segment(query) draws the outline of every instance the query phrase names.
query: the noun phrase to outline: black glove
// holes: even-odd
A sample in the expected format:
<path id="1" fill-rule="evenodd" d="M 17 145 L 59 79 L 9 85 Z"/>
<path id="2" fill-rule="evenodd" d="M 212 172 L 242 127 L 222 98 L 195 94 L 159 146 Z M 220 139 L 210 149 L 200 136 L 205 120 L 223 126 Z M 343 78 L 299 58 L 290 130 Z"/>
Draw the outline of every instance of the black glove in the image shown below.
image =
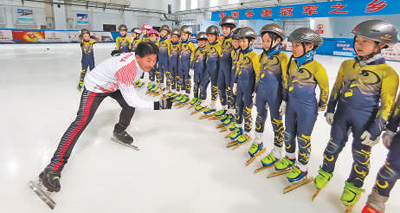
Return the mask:
<path id="1" fill-rule="evenodd" d="M 172 107 L 172 99 L 174 98 L 165 98 L 167 99 L 163 99 L 159 101 L 155 101 L 154 104 L 154 110 L 158 110 L 171 109 Z"/>
<path id="2" fill-rule="evenodd" d="M 118 56 L 120 54 L 119 50 L 115 50 L 117 49 L 111 51 L 111 56 L 116 56 L 114 55 Z"/>

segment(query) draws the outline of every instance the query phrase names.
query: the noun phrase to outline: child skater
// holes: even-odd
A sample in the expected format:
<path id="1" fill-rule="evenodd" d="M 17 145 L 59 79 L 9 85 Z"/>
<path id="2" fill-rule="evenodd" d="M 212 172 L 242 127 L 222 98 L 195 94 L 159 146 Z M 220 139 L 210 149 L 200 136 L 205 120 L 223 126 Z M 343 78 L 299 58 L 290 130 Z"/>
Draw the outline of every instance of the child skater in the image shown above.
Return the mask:
<path id="1" fill-rule="evenodd" d="M 400 122 L 400 95 L 399 95 L 396 103 L 393 115 L 386 126 L 386 132 L 383 133 L 382 137 L 383 143 L 389 151 L 385 164 L 381 168 L 376 178 L 376 181 L 372 191 L 369 196 L 365 206 L 362 211 L 362 213 L 381 213 L 385 212 L 385 204 L 389 198 L 390 193 L 396 182 L 400 177 L 400 135 L 398 129 Z"/>
<path id="2" fill-rule="evenodd" d="M 228 93 L 228 108 L 227 113 L 224 114 L 220 120 L 226 126 L 230 125 L 229 130 L 233 132 L 236 128 L 236 122 L 235 124 L 236 116 L 235 118 L 236 111 L 235 113 L 236 107 L 236 96 L 233 92 L 233 87 L 237 74 L 237 64 L 239 59 L 240 51 L 241 53 L 240 45 L 239 32 L 241 28 L 236 28 L 233 32 L 231 38 L 232 36 L 232 43 L 233 49 L 231 52 L 232 65 L 231 70 L 231 75 L 230 84 L 227 86 L 232 89 L 230 91 L 230 96 Z"/>
<path id="3" fill-rule="evenodd" d="M 156 84 L 155 85 L 156 77 L 156 73 L 158 69 L 158 64 L 157 62 L 153 67 L 149 73 L 149 78 L 150 82 L 148 83 L 147 88 L 149 92 L 155 92 L 158 88 Z M 154 29 L 150 29 L 148 34 L 149 36 L 149 41 L 157 45 L 157 46 L 159 45 L 158 41 L 159 35 L 160 35 L 158 31 Z M 158 60 L 156 61 L 158 62 Z"/>
<path id="4" fill-rule="evenodd" d="M 319 111 L 324 111 L 326 107 L 329 91 L 328 79 L 325 68 L 318 62 L 314 59 L 315 49 L 322 45 L 323 41 L 319 34 L 313 30 L 308 28 L 298 28 L 290 34 L 288 41 L 292 43 L 292 55 L 288 65 L 288 78 L 287 85 L 284 85 L 283 99 L 279 111 L 283 116 L 286 111 L 285 120 L 285 126 L 284 139 L 286 152 L 286 156 L 275 164 L 275 170 L 280 171 L 290 171 L 286 178 L 292 183 L 307 179 L 309 158 L 311 153 L 311 134 Z M 317 84 L 320 90 L 319 100 L 317 103 L 315 91 Z M 296 138 L 297 136 L 298 154 L 298 159 L 296 160 Z"/>
<path id="5" fill-rule="evenodd" d="M 156 73 L 157 81 L 157 86 L 162 90 L 160 91 L 164 91 L 165 87 L 165 81 L 164 83 L 166 72 L 168 69 L 169 54 L 171 49 L 171 42 L 168 38 L 168 36 L 171 32 L 170 27 L 166 25 L 162 25 L 160 29 L 160 33 L 159 48 L 160 52 L 158 58 L 158 69 Z"/>
<path id="6" fill-rule="evenodd" d="M 141 42 L 148 41 L 149 41 L 149 34 L 148 34 L 149 32 L 152 28 L 153 27 L 149 24 L 143 24 L 140 28 L 142 31 L 142 35 Z"/>
<path id="7" fill-rule="evenodd" d="M 118 29 L 120 35 L 116 40 L 116 47 L 119 53 L 123 53 L 130 52 L 131 50 L 131 41 L 130 37 L 127 36 L 127 29 L 126 25 L 122 24 L 118 27 Z"/>
<path id="8" fill-rule="evenodd" d="M 237 75 L 233 88 L 233 92 L 236 96 L 236 124 L 237 126 L 234 132 L 230 135 L 231 140 L 236 140 L 240 145 L 247 141 L 251 138 L 250 133 L 252 126 L 252 115 L 251 113 L 253 105 L 253 97 L 255 90 L 256 82 L 259 80 L 261 67 L 258 58 L 257 54 L 253 50 L 253 45 L 256 38 L 257 40 L 257 34 L 251 27 L 245 27 L 240 29 L 239 33 L 241 53 L 240 53 L 238 62 L 237 67 Z"/>
<path id="9" fill-rule="evenodd" d="M 179 81 L 177 83 L 181 91 L 180 95 L 177 99 L 181 105 L 182 104 L 186 103 L 189 99 L 191 87 L 191 77 L 189 74 L 190 64 L 190 60 L 193 52 L 195 51 L 196 47 L 190 40 L 190 37 L 192 33 L 192 31 L 191 27 L 187 25 L 183 25 L 180 30 L 181 34 L 181 49 L 178 61 L 179 65 L 178 67 L 178 71 Z"/>
<path id="10" fill-rule="evenodd" d="M 142 38 L 141 38 L 136 42 L 138 43 L 143 42 L 150 41 L 148 33 L 152 28 L 152 26 L 148 24 L 143 24 L 140 28 L 142 31 Z M 135 85 L 135 87 L 137 87 L 141 88 L 143 85 L 144 84 L 142 80 L 144 77 L 144 72 L 141 77 L 134 83 Z"/>
<path id="11" fill-rule="evenodd" d="M 175 98 L 177 97 L 177 89 L 179 89 L 177 86 L 177 78 L 176 78 L 178 71 L 178 61 L 181 48 L 181 43 L 179 42 L 180 36 L 180 30 L 178 29 L 173 29 L 171 32 L 171 39 L 170 37 L 171 43 L 171 48 L 169 56 L 169 68 L 167 72 L 166 71 L 167 84 L 167 88 L 169 92 L 167 96 Z"/>
<path id="12" fill-rule="evenodd" d="M 289 58 L 286 54 L 281 51 L 282 41 L 286 38 L 282 29 L 277 24 L 267 24 L 259 31 L 262 39 L 263 51 L 259 56 L 259 60 L 261 65 L 261 72 L 259 81 L 256 85 L 255 104 L 257 108 L 257 115 L 255 125 L 255 137 L 251 146 L 248 152 L 251 157 L 255 156 L 263 147 L 262 137 L 263 135 L 265 122 L 267 117 L 268 110 L 269 108 L 271 122 L 274 134 L 274 147 L 271 152 L 271 153 L 261 160 L 263 166 L 270 166 L 277 162 L 281 157 L 281 153 L 282 149 L 284 128 L 283 126 L 282 117 L 279 112 L 279 108 L 282 101 L 283 82 L 287 80 L 287 66 Z"/>
<path id="13" fill-rule="evenodd" d="M 138 28 L 133 28 L 131 31 L 132 42 L 131 47 L 132 52 L 135 52 L 135 50 L 140 41 L 141 30 Z"/>
<path id="14" fill-rule="evenodd" d="M 202 81 L 201 90 L 204 91 L 204 96 L 202 96 L 201 104 L 197 105 L 195 109 L 197 112 L 204 111 L 205 114 L 209 114 L 215 112 L 216 104 L 216 100 L 218 95 L 218 91 L 217 84 L 219 64 L 219 60 L 221 56 L 221 46 L 219 40 L 218 42 L 219 31 L 218 27 L 214 25 L 210 25 L 206 30 L 208 40 L 208 44 L 206 46 L 207 59 L 206 60 L 206 70 L 203 76 L 204 79 Z M 208 108 L 208 103 L 206 100 L 207 96 L 206 92 L 211 79 L 211 103 Z"/>
<path id="15" fill-rule="evenodd" d="M 235 29 L 236 25 L 236 21 L 233 17 L 229 16 L 224 16 L 221 20 L 219 24 L 221 27 L 221 31 L 223 35 L 223 38 L 221 42 L 221 46 L 222 50 L 221 52 L 222 56 L 220 59 L 218 75 L 218 92 L 220 100 L 222 107 L 222 109 L 215 112 L 215 117 L 222 117 L 226 112 L 228 108 L 228 103 L 229 105 L 228 99 L 233 95 L 230 81 L 231 81 L 232 63 L 231 53 L 233 49 L 232 42 L 232 34 Z"/>
<path id="16" fill-rule="evenodd" d="M 95 66 L 94 59 L 93 44 L 98 42 L 96 41 L 98 40 L 92 39 L 95 38 L 90 35 L 90 31 L 86 29 L 82 29 L 81 31 L 80 38 L 79 40 L 82 51 L 82 61 L 81 59 L 82 68 L 79 82 L 77 88 L 80 92 L 83 86 L 84 82 L 84 78 L 86 74 L 88 68 L 88 66 L 90 70 L 94 69 Z"/>
<path id="17" fill-rule="evenodd" d="M 325 187 L 332 178 L 336 160 L 348 140 L 348 132 L 351 131 L 353 135 L 352 149 L 353 157 L 353 163 L 350 174 L 346 182 L 341 198 L 342 203 L 350 208 L 356 203 L 364 190 L 362 188 L 365 179 L 369 171 L 369 167 L 371 147 L 379 141 L 379 137 L 383 128 L 391 113 L 393 107 L 398 86 L 398 76 L 395 70 L 386 63 L 381 53 L 382 49 L 397 43 L 397 30 L 393 25 L 387 22 L 379 20 L 369 20 L 359 24 L 351 31 L 355 36 L 353 41 L 356 54 L 355 58 L 344 61 L 341 65 L 329 100 L 326 116 L 326 120 L 331 126 L 331 137 L 325 149 L 323 163 L 314 181 L 315 187 L 319 190 Z"/>
<path id="18" fill-rule="evenodd" d="M 189 75 L 194 77 L 193 78 L 193 84 L 194 82 L 193 91 L 194 97 L 190 102 L 191 105 L 194 105 L 200 102 L 201 98 L 205 95 L 205 91 L 200 90 L 201 81 L 202 81 L 206 66 L 206 54 L 207 34 L 204 32 L 199 32 L 196 37 L 198 43 L 198 47 L 197 47 L 192 55 L 191 60 L 191 67 Z"/>

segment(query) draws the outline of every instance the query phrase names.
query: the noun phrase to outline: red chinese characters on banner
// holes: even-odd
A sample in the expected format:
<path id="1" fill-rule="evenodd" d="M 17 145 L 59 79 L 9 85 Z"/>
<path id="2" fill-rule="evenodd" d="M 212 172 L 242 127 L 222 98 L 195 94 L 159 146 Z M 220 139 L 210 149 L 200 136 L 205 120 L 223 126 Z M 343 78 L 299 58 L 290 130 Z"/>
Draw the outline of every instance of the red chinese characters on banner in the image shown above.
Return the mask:
<path id="1" fill-rule="evenodd" d="M 288 7 L 286 8 L 281 8 L 280 12 L 280 16 L 290 17 L 293 16 L 292 11 L 293 11 L 293 7 Z"/>
<path id="2" fill-rule="evenodd" d="M 226 16 L 227 15 L 223 12 L 219 14 L 219 17 L 222 18 Z"/>
<path id="3" fill-rule="evenodd" d="M 369 13 L 376 12 L 382 9 L 387 6 L 386 1 L 380 0 L 375 0 L 373 1 L 368 4 L 367 3 L 366 11 L 364 12 Z"/>
<path id="4" fill-rule="evenodd" d="M 236 19 L 240 18 L 239 17 L 239 11 L 232 11 L 231 14 L 232 17 Z"/>
<path id="5" fill-rule="evenodd" d="M 252 18 L 253 15 L 254 17 L 254 13 L 253 10 L 247 10 L 245 14 L 246 17 L 251 18 Z"/>
<path id="6" fill-rule="evenodd" d="M 263 8 L 261 17 L 272 17 L 272 10 L 270 9 L 264 9 Z"/>
<path id="7" fill-rule="evenodd" d="M 304 6 L 303 9 L 303 13 L 301 14 L 308 14 L 306 15 L 310 16 L 314 14 L 318 14 L 317 10 L 318 6 L 319 5 L 310 5 L 308 6 Z"/>
<path id="8" fill-rule="evenodd" d="M 329 14 L 333 14 L 331 13 L 338 14 L 346 14 L 349 12 L 347 11 L 339 11 L 345 8 L 346 6 L 347 8 L 347 5 L 343 5 L 339 3 L 338 3 L 335 5 L 331 6 L 331 8 L 337 8 L 329 12 Z"/>

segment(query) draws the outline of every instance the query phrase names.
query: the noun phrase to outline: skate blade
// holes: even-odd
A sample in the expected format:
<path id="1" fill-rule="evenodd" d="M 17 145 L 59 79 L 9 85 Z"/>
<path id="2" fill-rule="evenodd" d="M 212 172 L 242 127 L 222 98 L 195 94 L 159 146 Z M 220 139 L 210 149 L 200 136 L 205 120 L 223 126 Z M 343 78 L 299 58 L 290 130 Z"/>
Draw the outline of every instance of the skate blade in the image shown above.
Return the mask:
<path id="1" fill-rule="evenodd" d="M 254 173 L 257 173 L 261 171 L 265 170 L 274 166 L 275 164 L 274 162 L 274 164 L 267 166 L 263 166 L 255 170 Z"/>
<path id="2" fill-rule="evenodd" d="M 201 110 L 192 112 L 191 115 L 193 115 L 204 111 L 205 109 L 206 108 L 202 109 Z"/>
<path id="3" fill-rule="evenodd" d="M 230 128 L 230 127 L 233 123 L 232 121 L 231 123 L 227 125 L 220 130 L 220 132 L 224 132 Z"/>
<path id="4" fill-rule="evenodd" d="M 349 206 L 348 206 L 345 211 L 345 213 L 351 213 L 354 206 L 354 204 Z"/>
<path id="5" fill-rule="evenodd" d="M 182 104 L 180 102 L 176 102 L 173 106 L 178 106 Z"/>
<path id="6" fill-rule="evenodd" d="M 41 186 L 33 181 L 30 181 L 29 180 L 28 185 L 33 192 L 44 202 L 48 205 L 50 209 L 54 209 L 56 205 L 56 204 L 52 198 L 44 191 Z"/>
<path id="7" fill-rule="evenodd" d="M 197 105 L 194 104 L 188 107 L 190 108 L 187 109 L 191 109 Z"/>
<path id="8" fill-rule="evenodd" d="M 230 141 L 232 142 L 228 143 L 227 148 L 229 148 L 238 144 L 238 142 L 236 141 Z"/>
<path id="9" fill-rule="evenodd" d="M 266 148 L 261 149 L 257 154 L 256 154 L 252 157 L 246 162 L 246 166 L 247 166 L 253 162 L 256 158 L 266 151 Z"/>
<path id="10" fill-rule="evenodd" d="M 158 91 L 160 92 L 155 92 L 153 93 L 153 97 L 154 97 L 158 96 L 162 94 L 162 91 Z"/>
<path id="11" fill-rule="evenodd" d="M 215 116 L 208 119 L 210 120 L 218 120 L 222 117 L 220 117 L 213 115 Z"/>
<path id="12" fill-rule="evenodd" d="M 136 146 L 131 144 L 127 144 L 122 142 L 116 138 L 114 137 L 111 138 L 112 141 L 120 144 L 135 150 L 138 151 L 139 151 L 139 147 Z"/>
<path id="13" fill-rule="evenodd" d="M 293 190 L 310 182 L 313 181 L 313 177 L 309 177 L 311 178 L 306 178 L 300 181 L 294 183 L 284 188 L 283 193 L 284 194 L 285 194 Z"/>
<path id="14" fill-rule="evenodd" d="M 144 94 L 148 95 L 152 92 L 150 91 L 148 91 Z"/>
<path id="15" fill-rule="evenodd" d="M 168 95 L 164 95 L 159 99 L 164 99 L 168 97 Z"/>
<path id="16" fill-rule="evenodd" d="M 290 167 L 290 169 L 279 171 L 273 172 L 268 175 L 267 178 L 270 178 L 275 177 L 289 173 L 292 169 Z"/>
<path id="17" fill-rule="evenodd" d="M 222 124 L 224 123 L 220 124 L 216 127 L 217 129 L 222 128 L 226 125 Z"/>
<path id="18" fill-rule="evenodd" d="M 231 132 L 229 133 L 224 137 L 226 138 L 230 138 L 230 136 L 232 133 Z"/>
<path id="19" fill-rule="evenodd" d="M 251 137 L 249 137 L 248 140 L 242 143 L 238 143 L 237 145 L 233 147 L 233 150 L 235 150 L 239 148 L 241 146 L 247 143 L 251 140 Z"/>
<path id="20" fill-rule="evenodd" d="M 317 189 L 317 191 L 313 194 L 312 199 L 313 202 L 314 200 L 318 195 L 320 193 L 321 189 Z"/>
<path id="21" fill-rule="evenodd" d="M 179 109 L 183 107 L 188 105 L 190 103 L 187 102 L 183 104 L 181 104 L 181 105 L 177 107 Z"/>
<path id="22" fill-rule="evenodd" d="M 214 114 L 213 113 L 209 114 L 207 116 L 207 114 L 200 117 L 200 119 L 204 119 L 214 116 Z"/>

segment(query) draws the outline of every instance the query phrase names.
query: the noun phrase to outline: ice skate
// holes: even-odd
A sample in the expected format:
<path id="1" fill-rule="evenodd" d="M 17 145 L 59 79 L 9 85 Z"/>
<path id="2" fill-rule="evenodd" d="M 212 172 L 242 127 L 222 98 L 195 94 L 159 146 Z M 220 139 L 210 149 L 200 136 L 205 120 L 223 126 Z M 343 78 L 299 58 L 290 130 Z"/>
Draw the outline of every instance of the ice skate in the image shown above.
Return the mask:
<path id="1" fill-rule="evenodd" d="M 251 141 L 252 138 L 249 136 L 243 133 L 244 134 L 242 134 L 236 139 L 237 143 L 238 144 L 234 146 L 233 149 L 234 150 L 238 149 L 241 146 L 245 144 L 250 141 Z"/>
<path id="2" fill-rule="evenodd" d="M 229 138 L 231 136 L 232 132 L 236 130 L 237 128 L 236 122 L 234 122 L 228 127 L 230 128 L 228 128 L 230 132 L 225 136 L 225 138 Z"/>
<path id="3" fill-rule="evenodd" d="M 161 89 L 153 93 L 153 97 L 156 97 L 164 93 L 165 89 L 164 87 L 163 89 L 159 88 Z"/>
<path id="4" fill-rule="evenodd" d="M 179 106 L 183 104 L 188 103 L 189 98 L 188 95 L 183 95 L 181 99 L 180 100 L 176 102 L 175 106 Z"/>
<path id="5" fill-rule="evenodd" d="M 51 196 L 52 192 L 47 191 L 40 180 L 38 181 L 30 181 L 29 180 L 28 185 L 35 194 L 44 202 L 48 205 L 50 209 L 54 209 L 56 205 L 55 201 L 51 198 Z"/>
<path id="6" fill-rule="evenodd" d="M 195 110 L 195 111 L 191 113 L 191 115 L 196 114 L 200 112 L 204 112 L 207 108 L 208 102 L 206 100 L 202 100 L 204 101 L 201 101 L 201 103 L 196 105 Z"/>
<path id="7" fill-rule="evenodd" d="M 156 94 L 158 92 L 159 88 L 156 84 L 154 84 L 150 91 L 149 95 L 151 96 L 155 96 L 153 95 Z"/>
<path id="8" fill-rule="evenodd" d="M 243 134 L 243 129 L 242 127 L 238 127 L 234 130 L 235 131 L 231 133 L 230 138 L 232 140 L 236 140 L 239 136 Z"/>
<path id="9" fill-rule="evenodd" d="M 51 194 L 54 192 L 59 192 L 61 187 L 60 185 L 60 181 L 59 180 L 60 176 L 59 172 L 55 171 L 54 172 L 51 168 L 47 167 L 40 173 L 39 178 L 36 182 L 34 181 L 29 181 L 28 185 L 39 198 L 48 205 L 51 209 L 55 208 L 56 204 L 52 198 L 51 199 Z"/>
<path id="10" fill-rule="evenodd" d="M 188 109 L 190 109 L 196 106 L 201 103 L 201 99 L 195 98 L 194 98 L 190 101 L 189 105 L 190 103 L 190 105 Z"/>
<path id="11" fill-rule="evenodd" d="M 235 116 L 231 115 L 229 115 L 227 119 L 223 122 L 222 127 L 219 128 L 222 128 L 220 131 L 221 132 L 223 132 L 229 129 L 231 125 L 233 125 L 234 122 L 235 124 L 235 118 L 236 120 Z M 220 125 L 217 127 L 218 129 L 219 127 Z"/>
<path id="12" fill-rule="evenodd" d="M 263 143 L 258 144 L 258 143 L 253 142 L 248 152 L 251 158 L 246 162 L 246 166 L 253 162 L 256 158 L 266 151 L 266 148 L 263 148 Z"/>
<path id="13" fill-rule="evenodd" d="M 139 147 L 132 145 L 133 141 L 132 135 L 131 137 L 126 131 L 119 132 L 114 131 L 113 134 L 113 138 L 112 136 L 111 140 L 120 144 L 126 146 L 135 150 L 139 151 Z"/>
<path id="14" fill-rule="evenodd" d="M 212 117 L 210 117 L 210 120 L 216 120 L 220 119 L 225 115 L 227 110 L 222 109 L 217 111 L 216 111 Z"/>
<path id="15" fill-rule="evenodd" d="M 345 185 L 341 198 L 342 203 L 346 206 L 346 210 L 345 212 L 347 213 L 352 211 L 352 209 L 357 202 L 361 195 L 361 193 L 365 191 L 365 190 L 358 187 L 354 186 L 354 184 L 346 181 L 345 184 Z"/>
<path id="16" fill-rule="evenodd" d="M 214 114 L 215 110 L 211 109 L 207 108 L 209 109 L 206 109 L 203 113 L 205 114 L 199 118 L 201 119 L 204 119 L 214 117 L 215 113 Z"/>
<path id="17" fill-rule="evenodd" d="M 134 87 L 137 88 L 143 88 L 141 87 L 145 84 L 140 80 L 137 80 L 134 84 Z"/>
<path id="18" fill-rule="evenodd" d="M 312 202 L 316 198 L 322 189 L 328 184 L 331 179 L 333 175 L 334 174 L 324 171 L 321 167 L 318 172 L 319 174 L 315 177 L 314 181 L 314 185 L 316 189 L 316 191 L 312 197 Z"/>
<path id="19" fill-rule="evenodd" d="M 178 109 L 183 107 L 189 104 L 190 102 L 189 101 L 189 97 L 187 94 L 180 102 L 180 106 L 179 104 Z"/>
<path id="20" fill-rule="evenodd" d="M 258 173 L 259 172 L 267 169 L 272 167 L 273 166 L 274 166 L 277 161 L 277 160 L 272 154 L 271 152 L 270 154 L 269 154 L 261 160 L 261 162 L 262 166 L 258 168 L 254 171 L 254 173 Z"/>
<path id="21" fill-rule="evenodd" d="M 270 178 L 278 176 L 289 173 L 291 170 L 294 164 L 295 159 L 290 159 L 286 157 L 282 159 L 275 164 L 275 172 L 271 173 L 266 177 L 269 178 Z"/>
<path id="22" fill-rule="evenodd" d="M 284 194 L 293 190 L 310 182 L 313 180 L 313 177 L 307 178 L 307 171 L 302 171 L 296 166 L 294 166 L 290 172 L 287 177 L 290 183 L 290 185 L 286 187 L 285 187 L 283 192 Z"/>

